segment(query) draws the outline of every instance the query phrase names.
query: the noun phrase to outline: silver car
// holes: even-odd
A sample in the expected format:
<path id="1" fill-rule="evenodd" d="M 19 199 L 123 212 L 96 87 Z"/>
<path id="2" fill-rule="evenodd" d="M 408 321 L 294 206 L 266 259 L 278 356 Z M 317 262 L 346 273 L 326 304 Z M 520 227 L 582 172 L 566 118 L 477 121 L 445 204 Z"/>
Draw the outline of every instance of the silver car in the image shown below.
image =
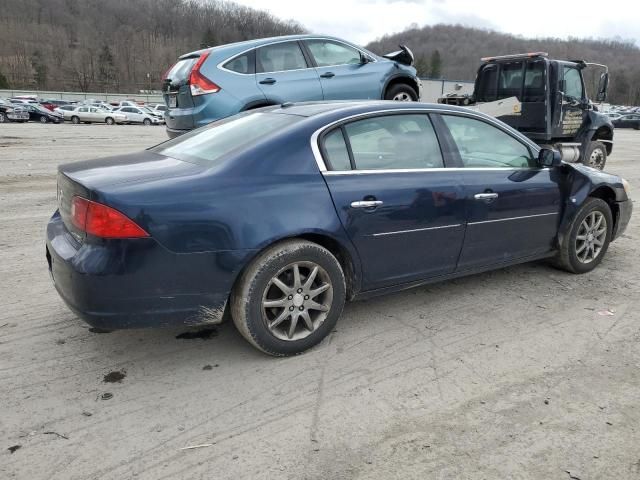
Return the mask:
<path id="1" fill-rule="evenodd" d="M 108 125 L 129 123 L 128 117 L 124 113 L 108 111 L 100 108 L 88 106 L 81 106 L 71 111 L 62 111 L 66 120 L 70 120 L 73 124 L 86 123 L 105 123 Z"/>

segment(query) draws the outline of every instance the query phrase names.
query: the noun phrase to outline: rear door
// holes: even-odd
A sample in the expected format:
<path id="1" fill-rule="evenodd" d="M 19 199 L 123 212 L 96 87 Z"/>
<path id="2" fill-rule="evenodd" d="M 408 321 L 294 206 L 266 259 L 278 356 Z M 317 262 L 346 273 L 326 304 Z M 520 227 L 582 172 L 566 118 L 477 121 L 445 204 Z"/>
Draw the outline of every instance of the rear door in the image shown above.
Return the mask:
<path id="1" fill-rule="evenodd" d="M 336 127 L 321 136 L 321 149 L 329 169 L 325 174 L 325 179 L 342 223 L 358 251 L 363 271 L 363 290 L 372 290 L 451 273 L 455 268 L 463 240 L 465 215 L 464 192 L 461 186 L 458 172 L 445 169 L 439 144 L 428 115 L 424 113 L 412 114 L 407 113 L 367 117 Z"/>
<path id="2" fill-rule="evenodd" d="M 366 54 L 351 46 L 338 41 L 323 39 L 313 39 L 302 41 L 316 66 L 316 70 L 319 76 L 325 100 L 356 99 L 381 99 L 381 79 L 383 75 L 378 64 L 372 58 L 366 57 L 369 61 L 363 63 L 362 59 Z"/>
<path id="3" fill-rule="evenodd" d="M 256 49 L 256 80 L 258 88 L 262 91 L 267 100 L 274 103 L 283 103 L 289 101 L 305 101 L 322 100 L 322 90 L 317 72 L 308 64 L 301 47 L 297 41 L 289 41 L 264 46 Z"/>
<path id="4" fill-rule="evenodd" d="M 443 137 L 452 144 L 461 181 L 464 186 L 467 212 L 467 224 L 463 248 L 458 264 L 458 271 L 490 266 L 547 253 L 553 249 L 562 206 L 559 173 L 554 169 L 539 167 L 531 149 L 526 143 L 492 123 L 479 118 L 462 115 L 446 114 L 437 120 L 437 125 L 443 129 Z"/>

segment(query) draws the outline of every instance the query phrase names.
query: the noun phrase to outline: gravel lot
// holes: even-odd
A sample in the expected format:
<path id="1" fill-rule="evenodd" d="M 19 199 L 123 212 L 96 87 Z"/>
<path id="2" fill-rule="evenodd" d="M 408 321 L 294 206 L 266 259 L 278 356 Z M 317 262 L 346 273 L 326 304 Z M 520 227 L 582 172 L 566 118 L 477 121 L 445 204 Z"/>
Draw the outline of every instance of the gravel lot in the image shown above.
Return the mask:
<path id="1" fill-rule="evenodd" d="M 0 125 L 0 292 L 0 478 L 39 479 L 280 479 L 640 479 L 640 317 L 637 304 L 640 297 L 640 214 L 637 210 L 627 233 L 612 245 L 602 265 L 589 275 L 574 276 L 541 264 L 528 264 L 348 305 L 334 333 L 318 347 L 299 358 L 275 359 L 262 355 L 244 342 L 231 324 L 225 324 L 205 338 L 175 338 L 187 329 L 93 333 L 65 307 L 49 281 L 44 252 L 44 225 L 55 208 L 55 171 L 59 163 L 138 150 L 166 139 L 163 127 L 8 124 Z M 615 153 L 608 161 L 608 170 L 625 176 L 640 196 L 640 131 L 617 130 Z"/>

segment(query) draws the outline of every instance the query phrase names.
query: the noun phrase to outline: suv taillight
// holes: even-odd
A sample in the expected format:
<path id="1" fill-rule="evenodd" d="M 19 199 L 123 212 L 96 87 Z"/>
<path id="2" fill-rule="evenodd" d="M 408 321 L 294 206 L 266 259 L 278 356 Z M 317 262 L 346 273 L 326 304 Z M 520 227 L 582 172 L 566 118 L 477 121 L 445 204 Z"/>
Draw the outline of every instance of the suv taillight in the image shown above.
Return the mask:
<path id="1" fill-rule="evenodd" d="M 149 234 L 129 218 L 120 212 L 112 208 L 102 204 L 88 200 L 82 197 L 76 196 L 72 199 L 71 212 L 71 220 L 76 227 L 88 234 L 103 238 L 138 238 L 149 237 Z"/>
<path id="2" fill-rule="evenodd" d="M 205 76 L 199 71 L 202 65 L 209 55 L 209 52 L 204 52 L 198 59 L 191 71 L 189 79 L 189 83 L 192 96 L 197 96 L 216 92 L 220 91 L 220 87 Z"/>

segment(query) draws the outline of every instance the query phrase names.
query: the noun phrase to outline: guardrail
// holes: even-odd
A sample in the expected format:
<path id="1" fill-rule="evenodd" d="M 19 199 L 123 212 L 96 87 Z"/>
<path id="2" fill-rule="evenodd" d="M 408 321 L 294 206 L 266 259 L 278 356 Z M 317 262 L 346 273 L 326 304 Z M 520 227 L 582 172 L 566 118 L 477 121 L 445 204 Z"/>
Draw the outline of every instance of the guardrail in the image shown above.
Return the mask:
<path id="1" fill-rule="evenodd" d="M 118 102 L 124 100 L 132 100 L 141 101 L 147 103 L 164 103 L 163 96 L 159 94 L 133 93 L 127 94 L 86 92 L 88 93 L 76 92 L 42 91 L 36 90 L 24 90 L 8 89 L 6 90 L 0 90 L 0 98 L 10 98 L 10 97 L 34 95 L 41 99 L 55 99 L 71 101 L 80 101 L 92 99 L 109 102 Z"/>

